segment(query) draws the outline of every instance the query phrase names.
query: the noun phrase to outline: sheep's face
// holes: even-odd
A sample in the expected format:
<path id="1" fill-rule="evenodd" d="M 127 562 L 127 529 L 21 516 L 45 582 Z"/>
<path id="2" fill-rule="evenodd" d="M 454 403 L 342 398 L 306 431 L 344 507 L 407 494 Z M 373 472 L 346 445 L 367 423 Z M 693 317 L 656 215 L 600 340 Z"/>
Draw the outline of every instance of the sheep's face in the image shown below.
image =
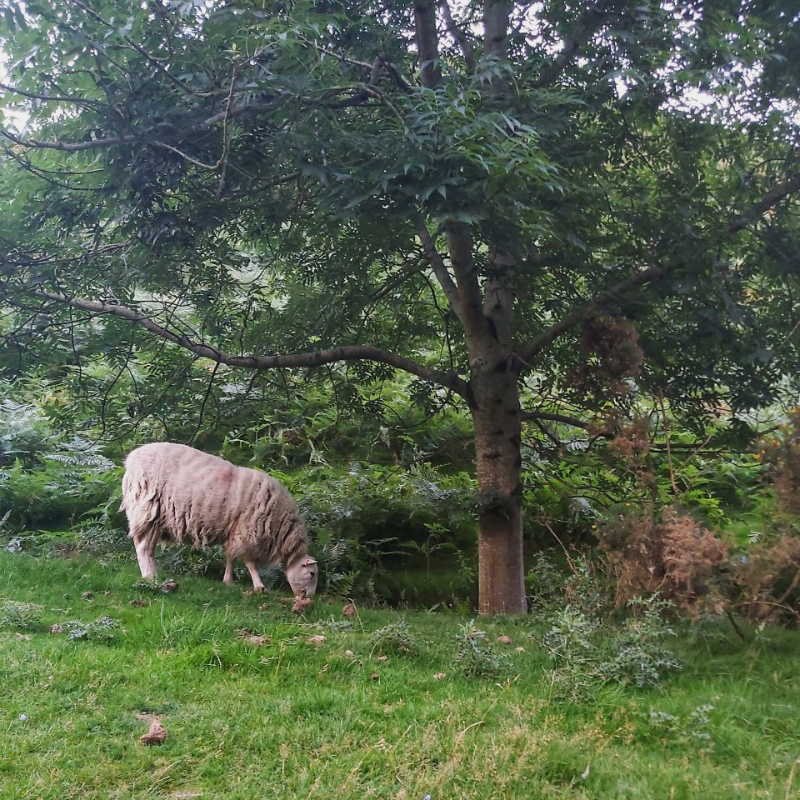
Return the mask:
<path id="1" fill-rule="evenodd" d="M 305 556 L 286 568 L 286 576 L 295 596 L 299 598 L 312 598 L 315 594 L 317 586 L 318 574 L 318 565 L 315 559 L 309 556 Z"/>

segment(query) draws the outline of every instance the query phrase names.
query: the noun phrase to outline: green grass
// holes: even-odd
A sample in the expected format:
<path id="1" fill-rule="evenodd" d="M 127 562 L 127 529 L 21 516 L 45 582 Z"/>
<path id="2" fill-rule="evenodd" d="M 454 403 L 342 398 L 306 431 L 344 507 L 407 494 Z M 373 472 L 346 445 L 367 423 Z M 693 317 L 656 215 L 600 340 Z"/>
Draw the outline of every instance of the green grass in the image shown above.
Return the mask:
<path id="1" fill-rule="evenodd" d="M 791 798 L 800 793 L 800 634 L 783 630 L 749 631 L 746 645 L 725 631 L 700 639 L 683 633 L 676 644 L 685 669 L 656 692 L 605 686 L 581 704 L 558 701 L 549 676 L 550 661 L 532 637 L 542 632 L 528 619 L 478 622 L 491 636 L 509 635 L 510 671 L 501 679 L 466 679 L 455 670 L 456 635 L 466 619 L 457 615 L 361 610 L 350 631 L 342 629 L 341 605 L 319 601 L 305 620 L 294 617 L 278 592 L 265 599 L 203 578 L 183 576 L 177 594 L 167 596 L 134 586 L 139 577 L 133 564 L 77 557 L 49 559 L 0 553 L 0 599 L 42 605 L 41 621 L 31 630 L 0 629 L 0 798 L 131 798 L 381 798 L 569 798 Z M 78 619 L 89 622 L 106 613 L 121 625 L 112 642 L 76 641 L 48 632 L 50 625 Z M 400 618 L 420 646 L 418 655 L 393 655 L 381 662 L 371 633 Z M 169 733 L 163 747 L 147 747 L 137 742 L 148 726 L 146 714 L 158 715 Z M 271 637 L 271 644 L 254 647 L 236 634 L 242 628 Z M 309 644 L 308 636 L 326 635 L 323 645 Z"/>

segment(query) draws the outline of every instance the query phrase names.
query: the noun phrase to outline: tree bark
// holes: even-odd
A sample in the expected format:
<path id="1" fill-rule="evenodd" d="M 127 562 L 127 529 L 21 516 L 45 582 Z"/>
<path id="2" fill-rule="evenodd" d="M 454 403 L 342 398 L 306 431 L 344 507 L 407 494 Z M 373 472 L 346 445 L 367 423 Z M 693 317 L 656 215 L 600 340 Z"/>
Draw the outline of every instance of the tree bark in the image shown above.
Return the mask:
<path id="1" fill-rule="evenodd" d="M 432 88 L 438 83 L 441 77 L 441 71 L 438 65 L 439 51 L 436 23 L 436 5 L 435 0 L 415 0 L 414 5 L 415 33 L 420 65 L 422 83 L 425 87 Z"/>
<path id="2" fill-rule="evenodd" d="M 479 613 L 483 615 L 499 613 L 522 613 L 527 610 L 524 583 L 522 505 L 519 398 L 516 373 L 509 369 L 503 374 L 489 369 L 482 375 L 475 375 L 473 383 L 476 405 L 472 413 L 475 430 L 476 461 L 479 496 L 478 531 L 479 537 Z"/>
<path id="3" fill-rule="evenodd" d="M 476 472 L 479 494 L 478 532 L 479 546 L 479 614 L 525 612 L 526 606 L 523 576 L 521 462 L 521 418 L 516 361 L 513 350 L 513 313 L 515 301 L 513 263 L 506 252 L 490 249 L 491 276 L 480 286 L 469 226 L 451 221 L 447 226 L 448 249 L 458 289 L 462 322 L 470 365 L 469 402 L 474 425 L 476 456 Z"/>

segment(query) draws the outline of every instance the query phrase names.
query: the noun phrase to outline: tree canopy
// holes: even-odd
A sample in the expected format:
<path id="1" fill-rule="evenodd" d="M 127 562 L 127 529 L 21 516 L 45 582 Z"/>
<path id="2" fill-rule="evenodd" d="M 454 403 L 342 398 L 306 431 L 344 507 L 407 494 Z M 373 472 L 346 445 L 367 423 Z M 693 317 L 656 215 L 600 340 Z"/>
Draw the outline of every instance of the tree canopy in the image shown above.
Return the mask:
<path id="1" fill-rule="evenodd" d="M 215 365 L 211 371 L 330 367 L 341 380 L 375 380 L 398 368 L 414 375 L 421 395 L 464 405 L 474 419 L 481 532 L 481 611 L 521 609 L 520 428 L 524 421 L 587 424 L 627 406 L 637 394 L 659 398 L 692 423 L 724 409 L 733 422 L 796 385 L 798 361 L 798 49 L 797 4 L 759 1 L 539 3 L 331 2 L 69 0 L 53 3 L 0 3 L 0 37 L 8 60 L 3 92 L 0 265 L 6 372 L 59 359 L 66 372 L 93 361 L 139 369 L 144 383 L 179 382 L 197 358 Z"/>

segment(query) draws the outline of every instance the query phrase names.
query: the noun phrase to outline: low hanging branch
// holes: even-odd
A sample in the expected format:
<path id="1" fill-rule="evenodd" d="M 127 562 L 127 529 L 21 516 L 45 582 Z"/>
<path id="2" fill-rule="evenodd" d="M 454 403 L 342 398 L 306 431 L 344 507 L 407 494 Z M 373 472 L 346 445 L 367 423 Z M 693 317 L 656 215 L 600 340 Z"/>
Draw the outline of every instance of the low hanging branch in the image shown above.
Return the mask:
<path id="1" fill-rule="evenodd" d="M 32 296 L 94 313 L 112 316 L 142 327 L 154 334 L 200 356 L 228 366 L 257 370 L 264 370 L 280 368 L 316 367 L 335 362 L 363 360 L 383 363 L 444 387 L 465 398 L 470 396 L 467 382 L 454 373 L 435 370 L 404 356 L 371 345 L 348 345 L 322 350 L 297 353 L 269 355 L 248 355 L 242 356 L 231 354 L 202 342 L 195 342 L 188 337 L 170 330 L 134 309 L 113 302 L 95 301 L 70 296 L 62 292 L 51 292 L 36 290 L 27 293 Z M 0 282 L 0 291 L 10 291 L 8 284 Z"/>

